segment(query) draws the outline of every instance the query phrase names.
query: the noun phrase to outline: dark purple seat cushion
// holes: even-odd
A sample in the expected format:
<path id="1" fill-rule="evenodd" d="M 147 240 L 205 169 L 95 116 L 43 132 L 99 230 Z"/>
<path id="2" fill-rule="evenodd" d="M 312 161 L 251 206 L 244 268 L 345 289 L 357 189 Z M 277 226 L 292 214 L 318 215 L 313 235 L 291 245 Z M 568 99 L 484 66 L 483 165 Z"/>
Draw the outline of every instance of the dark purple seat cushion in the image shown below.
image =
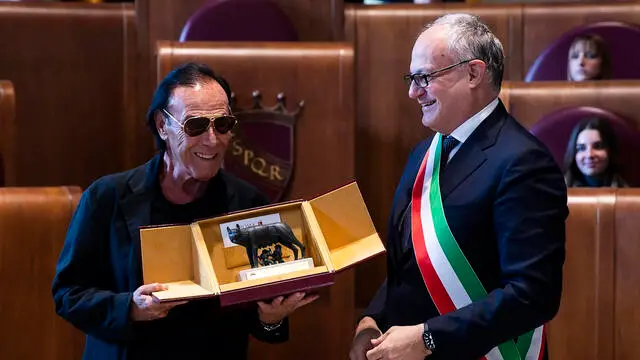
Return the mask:
<path id="1" fill-rule="evenodd" d="M 298 41 L 297 32 L 287 15 L 275 4 L 267 0 L 214 0 L 207 3 L 189 18 L 180 35 L 180 42 L 192 41 Z"/>
<path id="2" fill-rule="evenodd" d="M 567 80 L 567 73 L 568 51 L 576 35 L 595 34 L 603 38 L 611 55 L 611 79 L 640 79 L 640 46 L 636 45 L 640 43 L 640 26 L 618 22 L 599 22 L 578 27 L 563 35 L 540 54 L 528 72 L 525 78 L 525 82 L 555 80 Z"/>
<path id="3" fill-rule="evenodd" d="M 583 106 L 579 107 L 564 108 L 544 116 L 529 130 L 548 147 L 557 162 L 562 168 L 567 147 L 572 130 L 583 118 L 595 116 L 608 120 L 611 124 L 618 141 L 619 149 L 619 161 L 621 168 L 620 175 L 632 186 L 640 186 L 640 163 L 638 159 L 640 152 L 640 132 L 632 122 L 604 109 Z"/>

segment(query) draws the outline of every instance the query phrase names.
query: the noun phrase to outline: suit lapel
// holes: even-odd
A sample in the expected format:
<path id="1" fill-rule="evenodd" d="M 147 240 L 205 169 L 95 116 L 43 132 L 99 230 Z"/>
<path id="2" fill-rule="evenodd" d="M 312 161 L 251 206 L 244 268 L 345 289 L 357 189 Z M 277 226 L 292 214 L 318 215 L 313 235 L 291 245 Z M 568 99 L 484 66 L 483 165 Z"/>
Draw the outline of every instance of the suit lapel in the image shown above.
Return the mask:
<path id="1" fill-rule="evenodd" d="M 409 160 L 407 167 L 403 174 L 396 193 L 392 211 L 394 215 L 393 222 L 394 226 L 399 226 L 402 218 L 406 210 L 412 199 L 412 192 L 415 180 L 423 159 L 429 147 L 433 137 L 430 138 L 422 142 L 417 146 Z"/>
<path id="2" fill-rule="evenodd" d="M 459 185 L 482 165 L 486 161 L 486 157 L 482 150 L 474 144 L 468 144 L 464 143 L 452 159 L 440 176 L 440 183 L 442 199 L 446 199 L 449 194 L 456 189 Z"/>
<path id="3" fill-rule="evenodd" d="M 153 186 L 157 180 L 159 165 L 161 158 L 160 154 L 155 157 L 144 166 L 134 171 L 128 181 L 132 193 L 120 202 L 120 206 L 125 220 L 130 238 L 132 242 L 130 258 L 131 269 L 131 279 L 136 279 L 133 285 L 142 283 L 142 271 L 140 261 L 141 257 L 140 238 L 140 228 L 150 224 L 151 210 L 151 206 L 153 195 Z"/>
<path id="4" fill-rule="evenodd" d="M 504 118 L 508 115 L 501 101 L 496 108 L 475 130 L 467 140 L 463 143 L 458 151 L 447 165 L 440 175 L 440 181 L 441 193 L 443 201 L 462 183 L 478 169 L 480 168 L 487 159 L 484 150 L 494 145 L 496 140 L 497 135 L 503 123 Z"/>

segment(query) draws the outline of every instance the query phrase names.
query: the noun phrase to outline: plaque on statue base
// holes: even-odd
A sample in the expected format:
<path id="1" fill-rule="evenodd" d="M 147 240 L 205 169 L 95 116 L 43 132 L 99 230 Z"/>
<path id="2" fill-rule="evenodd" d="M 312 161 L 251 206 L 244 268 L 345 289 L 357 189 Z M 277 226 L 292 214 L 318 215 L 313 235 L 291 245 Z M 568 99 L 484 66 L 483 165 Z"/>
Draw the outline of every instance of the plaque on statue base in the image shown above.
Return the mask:
<path id="1" fill-rule="evenodd" d="M 269 265 L 262 267 L 249 269 L 240 271 L 237 278 L 241 281 L 247 280 L 258 279 L 276 275 L 279 275 L 302 270 L 310 270 L 314 268 L 313 259 L 311 258 L 304 258 L 306 259 L 296 260 L 279 264 Z"/>
<path id="2" fill-rule="evenodd" d="M 337 272 L 385 252 L 382 242 L 376 231 L 357 185 L 355 182 L 308 201 L 291 201 L 205 219 L 190 224 L 148 227 L 140 229 L 143 272 L 144 283 L 166 283 L 169 289 L 152 293 L 156 301 L 166 302 L 190 299 L 218 297 L 222 306 L 271 298 L 299 291 L 305 291 L 332 285 Z"/>

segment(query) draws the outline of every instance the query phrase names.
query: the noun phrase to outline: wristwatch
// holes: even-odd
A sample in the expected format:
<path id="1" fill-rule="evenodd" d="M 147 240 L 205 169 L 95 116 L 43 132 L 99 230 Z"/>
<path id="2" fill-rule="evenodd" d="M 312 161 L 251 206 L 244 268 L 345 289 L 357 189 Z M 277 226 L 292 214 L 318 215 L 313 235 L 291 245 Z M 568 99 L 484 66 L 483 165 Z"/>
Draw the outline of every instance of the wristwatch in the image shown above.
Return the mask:
<path id="1" fill-rule="evenodd" d="M 260 321 L 262 326 L 264 330 L 268 331 L 272 331 L 277 329 L 282 325 L 284 320 L 282 320 L 277 323 L 273 324 L 263 323 L 265 322 Z"/>
<path id="2" fill-rule="evenodd" d="M 424 326 L 423 336 L 422 337 L 425 348 L 432 352 L 435 350 L 435 345 L 432 334 L 428 327 L 427 323 L 425 323 Z"/>

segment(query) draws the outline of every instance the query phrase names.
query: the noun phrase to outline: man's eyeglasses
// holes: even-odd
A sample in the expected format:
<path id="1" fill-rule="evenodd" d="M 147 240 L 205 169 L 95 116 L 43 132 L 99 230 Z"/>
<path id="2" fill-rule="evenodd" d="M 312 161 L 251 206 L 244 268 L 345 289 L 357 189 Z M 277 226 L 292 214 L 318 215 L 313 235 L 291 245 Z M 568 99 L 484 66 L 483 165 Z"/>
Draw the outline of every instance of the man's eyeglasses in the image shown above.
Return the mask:
<path id="1" fill-rule="evenodd" d="M 470 60 L 465 60 L 434 71 L 430 73 L 426 74 L 418 73 L 414 74 L 410 74 L 404 75 L 403 79 L 410 88 L 412 82 L 415 82 L 417 86 L 423 88 L 428 86 L 430 79 L 434 77 L 438 73 L 451 69 L 459 65 L 467 63 L 474 59 L 468 59 Z"/>
<path id="2" fill-rule="evenodd" d="M 198 136 L 206 132 L 212 125 L 216 131 L 221 134 L 225 134 L 232 130 L 237 122 L 236 116 L 228 115 L 215 115 L 210 117 L 204 116 L 197 116 L 186 119 L 183 124 L 174 118 L 166 109 L 161 109 L 167 116 L 178 124 L 186 135 L 193 137 Z"/>

